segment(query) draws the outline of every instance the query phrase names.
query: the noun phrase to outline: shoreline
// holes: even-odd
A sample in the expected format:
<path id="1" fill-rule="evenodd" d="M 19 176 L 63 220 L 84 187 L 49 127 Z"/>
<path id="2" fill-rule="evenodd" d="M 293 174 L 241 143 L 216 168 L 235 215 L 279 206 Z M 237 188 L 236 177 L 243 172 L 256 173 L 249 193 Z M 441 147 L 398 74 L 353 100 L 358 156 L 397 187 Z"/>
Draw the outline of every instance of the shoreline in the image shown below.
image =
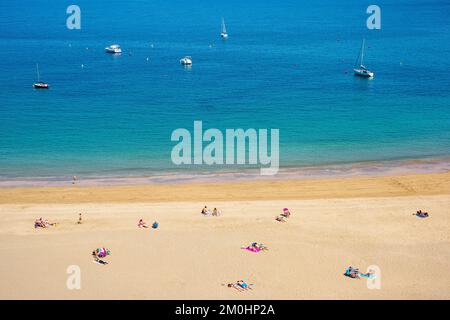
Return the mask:
<path id="1" fill-rule="evenodd" d="M 82 186 L 74 185 L 62 187 L 28 187 L 0 188 L 0 204 L 31 203 L 67 203 L 152 202 L 207 201 L 238 201 L 261 200 L 288 200 L 346 198 L 408 196 L 427 195 L 445 195 L 450 194 L 450 170 L 444 173 L 380 176 L 365 176 L 324 179 L 309 179 L 273 180 L 178 184 L 153 184 L 102 186 Z"/>
<path id="2" fill-rule="evenodd" d="M 206 183 L 241 182 L 292 180 L 313 180 L 358 177 L 398 176 L 402 175 L 444 173 L 450 171 L 450 157 L 442 157 L 440 158 L 431 158 L 373 161 L 307 166 L 289 166 L 281 167 L 276 175 L 270 176 L 261 176 L 259 168 L 235 168 L 231 170 L 222 168 L 215 170 L 167 170 L 131 175 L 122 174 L 114 175 L 92 175 L 74 174 L 79 178 L 75 184 L 82 187 L 107 186 L 150 185 Z M 0 177 L 0 190 L 4 188 L 39 187 L 66 187 L 72 185 L 72 176 L 8 177 Z"/>

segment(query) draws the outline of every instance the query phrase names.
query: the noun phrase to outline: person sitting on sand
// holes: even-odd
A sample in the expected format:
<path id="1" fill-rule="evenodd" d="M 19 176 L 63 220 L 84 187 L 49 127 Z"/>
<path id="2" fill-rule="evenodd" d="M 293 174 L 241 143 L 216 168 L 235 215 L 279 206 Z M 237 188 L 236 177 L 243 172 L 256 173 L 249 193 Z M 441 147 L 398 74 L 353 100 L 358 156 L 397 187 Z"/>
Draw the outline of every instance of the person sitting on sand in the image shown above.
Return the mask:
<path id="1" fill-rule="evenodd" d="M 418 210 L 415 215 L 419 217 L 427 217 L 429 216 L 428 212 L 423 212 L 422 210 Z"/>
<path id="2" fill-rule="evenodd" d="M 111 255 L 111 253 L 109 249 L 101 247 L 102 248 L 98 248 L 93 251 L 92 254 L 95 258 L 104 258 L 109 255 Z"/>
<path id="3" fill-rule="evenodd" d="M 38 218 L 40 219 L 36 219 L 34 224 L 35 228 L 46 228 L 46 226 L 42 218 Z"/>
<path id="4" fill-rule="evenodd" d="M 159 225 L 160 224 L 156 221 L 152 224 L 152 228 L 155 229 L 157 229 Z"/>
<path id="5" fill-rule="evenodd" d="M 359 279 L 359 270 L 358 268 L 354 268 L 351 266 L 349 266 L 346 270 L 344 274 L 346 276 L 351 277 L 349 278 L 354 278 Z"/>
<path id="6" fill-rule="evenodd" d="M 110 250 L 105 248 L 96 248 L 92 253 L 93 258 L 94 256 L 94 261 L 100 264 L 107 264 L 109 263 L 105 261 L 100 258 L 104 258 L 107 256 L 111 254 Z"/>
<path id="7" fill-rule="evenodd" d="M 280 215 L 286 218 L 289 218 L 291 214 L 288 208 L 284 208 L 283 211 L 284 212 Z"/>
<path id="8" fill-rule="evenodd" d="M 216 209 L 218 208 L 214 208 L 212 214 L 212 216 L 218 216 L 219 214 L 218 210 Z"/>
<path id="9" fill-rule="evenodd" d="M 281 222 L 286 222 L 285 217 L 280 215 L 281 216 L 277 216 L 275 219 L 276 221 Z"/>
<path id="10" fill-rule="evenodd" d="M 239 291 L 240 292 L 246 291 L 240 287 L 240 286 L 235 283 L 230 283 L 228 284 L 227 285 L 228 288 L 233 288 Z"/>
<path id="11" fill-rule="evenodd" d="M 148 226 L 146 222 L 142 219 L 140 219 L 138 223 L 138 227 L 141 228 L 148 228 Z"/>
<path id="12" fill-rule="evenodd" d="M 210 216 L 211 215 L 211 211 L 208 210 L 206 205 L 202 210 L 201 213 L 206 216 Z"/>

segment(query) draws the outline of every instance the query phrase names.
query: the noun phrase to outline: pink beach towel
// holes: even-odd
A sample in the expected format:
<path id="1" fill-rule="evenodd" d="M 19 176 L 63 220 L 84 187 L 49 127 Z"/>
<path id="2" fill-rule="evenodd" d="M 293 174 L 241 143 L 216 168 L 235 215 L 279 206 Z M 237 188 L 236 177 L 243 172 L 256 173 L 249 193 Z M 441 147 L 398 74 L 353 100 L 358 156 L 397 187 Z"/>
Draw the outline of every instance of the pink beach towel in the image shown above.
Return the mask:
<path id="1" fill-rule="evenodd" d="M 248 246 L 249 247 L 242 248 L 240 249 L 246 250 L 252 252 L 259 252 L 263 250 L 261 249 L 256 247 Z"/>

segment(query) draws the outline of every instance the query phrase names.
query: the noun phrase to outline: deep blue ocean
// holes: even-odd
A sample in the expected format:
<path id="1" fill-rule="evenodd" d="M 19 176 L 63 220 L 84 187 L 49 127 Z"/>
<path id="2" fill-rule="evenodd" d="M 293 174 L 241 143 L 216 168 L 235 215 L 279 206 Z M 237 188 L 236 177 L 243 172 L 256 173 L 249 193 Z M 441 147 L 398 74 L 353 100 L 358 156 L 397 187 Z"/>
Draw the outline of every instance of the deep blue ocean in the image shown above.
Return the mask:
<path id="1" fill-rule="evenodd" d="M 406 159 L 445 158 L 450 156 L 450 0 L 397 0 L 375 1 L 381 8 L 381 30 L 368 30 L 366 25 L 368 1 L 345 0 L 287 1 L 212 1 L 128 0 L 92 1 L 0 0 L 0 70 L 2 82 L 0 89 L 0 180 L 25 177 L 118 176 L 141 176 L 174 169 L 170 156 L 174 142 L 169 141 L 172 131 L 177 128 L 192 129 L 194 120 L 202 120 L 204 128 L 280 128 L 280 161 L 282 167 L 304 167 Z M 353 77 L 352 69 L 364 37 L 366 42 L 365 64 L 376 73 L 372 80 Z M 69 30 L 66 26 L 67 6 L 77 4 L 81 10 L 81 30 Z M 41 78 L 51 85 L 50 90 L 34 90 L 31 85 L 36 81 L 36 63 L 40 65 Z M 105 53 L 104 46 L 119 43 L 124 51 L 119 57 Z M 187 54 L 193 57 L 193 68 L 181 67 L 179 59 Z M 219 35 L 222 16 L 230 37 L 224 42 Z M 215 169 L 201 165 L 198 171 Z"/>

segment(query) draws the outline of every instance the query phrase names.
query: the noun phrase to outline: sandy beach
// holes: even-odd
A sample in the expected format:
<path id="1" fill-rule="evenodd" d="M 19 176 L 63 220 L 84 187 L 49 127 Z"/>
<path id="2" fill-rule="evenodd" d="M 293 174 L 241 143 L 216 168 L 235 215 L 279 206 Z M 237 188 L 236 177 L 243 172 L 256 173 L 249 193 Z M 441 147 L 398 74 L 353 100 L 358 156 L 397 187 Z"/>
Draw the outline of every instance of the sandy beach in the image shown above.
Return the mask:
<path id="1" fill-rule="evenodd" d="M 1 276 L 0 299 L 450 299 L 450 173 L 399 176 L 232 183 L 85 187 L 74 186 L 50 188 L 5 188 L 0 190 L 0 272 Z M 349 264 L 365 271 L 370 265 L 379 267 L 380 289 L 369 289 L 365 279 L 351 279 L 342 275 Z M 66 285 L 67 268 L 73 264 L 81 269 L 81 290 L 69 290 Z M 101 245 L 112 250 L 108 265 L 94 264 L 90 252 Z M 238 292 L 223 285 L 241 279 L 253 284 L 253 291 Z M 46 229 L 33 229 L 33 221 L 40 217 L 59 222 L 58 226 Z M 253 242 L 262 242 L 270 248 L 267 252 L 254 253 L 239 249 Z M 222 214 L 218 217 L 204 217 L 199 212 L 204 205 L 220 208 Z M 156 220 L 161 224 L 158 229 L 139 229 L 136 225 L 140 217 L 151 223 Z M 287 206 L 292 214 L 287 223 L 279 223 L 273 219 Z M 431 216 L 423 220 L 412 215 L 418 209 L 427 210 Z M 83 213 L 84 224 L 76 224 L 79 212 Z"/>

